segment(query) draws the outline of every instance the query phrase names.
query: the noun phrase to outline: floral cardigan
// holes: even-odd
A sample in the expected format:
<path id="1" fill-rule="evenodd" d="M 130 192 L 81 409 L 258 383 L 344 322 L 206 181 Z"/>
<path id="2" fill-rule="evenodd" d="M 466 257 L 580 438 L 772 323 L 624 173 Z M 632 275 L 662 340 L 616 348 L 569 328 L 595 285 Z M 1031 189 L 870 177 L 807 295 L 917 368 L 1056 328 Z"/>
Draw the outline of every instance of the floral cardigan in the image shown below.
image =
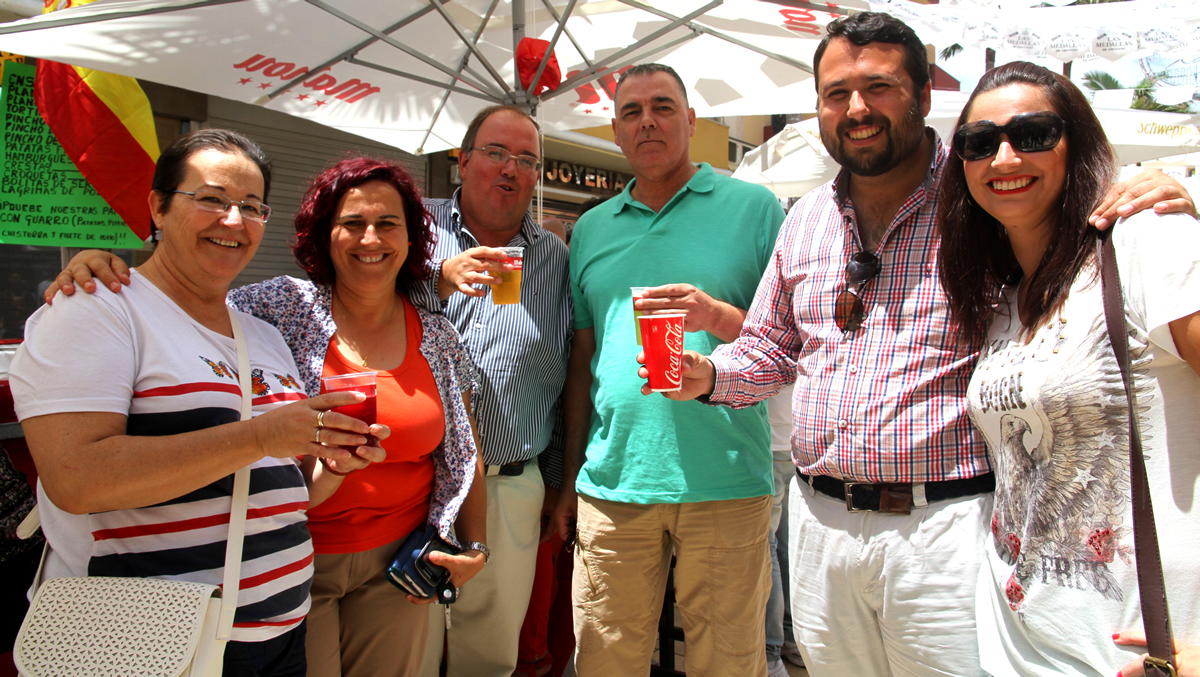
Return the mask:
<path id="1" fill-rule="evenodd" d="M 477 452 L 461 393 L 475 389 L 478 384 L 476 368 L 452 324 L 444 316 L 432 314 L 417 306 L 423 329 L 420 351 L 429 364 L 445 410 L 446 430 L 443 442 L 433 454 L 435 469 L 435 486 L 431 502 L 428 523 L 436 526 L 443 537 L 457 544 L 449 532 L 474 479 Z M 230 290 L 226 302 L 235 309 L 255 316 L 271 324 L 280 331 L 292 352 L 307 393 L 311 398 L 319 393 L 321 376 L 328 347 L 336 329 L 331 310 L 332 288 L 288 276 L 281 276 L 266 281 Z"/>

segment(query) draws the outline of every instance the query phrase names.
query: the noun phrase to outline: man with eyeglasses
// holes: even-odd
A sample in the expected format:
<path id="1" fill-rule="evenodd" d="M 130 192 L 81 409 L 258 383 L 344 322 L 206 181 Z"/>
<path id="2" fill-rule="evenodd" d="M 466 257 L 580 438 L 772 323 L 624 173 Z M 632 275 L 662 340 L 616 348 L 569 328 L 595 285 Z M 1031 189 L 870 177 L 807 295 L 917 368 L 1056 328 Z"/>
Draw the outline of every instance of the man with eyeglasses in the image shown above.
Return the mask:
<path id="1" fill-rule="evenodd" d="M 572 317 L 565 243 L 535 223 L 529 210 L 541 163 L 540 135 L 536 123 L 520 108 L 496 105 L 481 111 L 469 125 L 457 158 L 463 186 L 449 199 L 425 200 L 438 236 L 433 259 L 438 268 L 436 301 L 430 288 L 410 291 L 435 307 L 441 303 L 483 375 L 474 408 L 487 480 L 489 563 L 463 590 L 447 617 L 442 606 L 432 605 L 429 637 L 420 675 L 436 677 L 445 646 L 449 677 L 511 677 L 517 663 L 518 639 L 532 589 L 543 513 L 555 507 L 562 478 L 562 419 L 557 404 L 565 378 Z M 503 270 L 501 247 L 524 247 L 520 304 L 494 305 L 486 285 L 500 281 L 488 273 Z"/>
<path id="2" fill-rule="evenodd" d="M 773 493 L 772 455 L 765 407 L 736 411 L 641 396 L 632 363 L 639 352 L 630 286 L 651 287 L 636 303 L 641 312 L 685 311 L 686 346 L 706 352 L 737 335 L 785 214 L 776 199 L 765 189 L 716 174 L 709 165 L 692 163 L 688 154 L 696 120 L 683 83 L 671 68 L 657 64 L 641 64 L 623 73 L 616 87 L 614 130 L 616 142 L 633 168 L 634 178 L 621 194 L 592 209 L 578 220 L 572 236 L 571 273 L 576 325 L 566 392 L 568 481 L 577 459 L 584 460 L 577 477 L 577 540 L 573 594 L 577 642 L 576 669 L 581 677 L 645 675 L 650 663 L 670 560 L 675 554 L 675 595 L 684 628 L 688 674 L 728 677 L 763 677 L 767 672 L 764 622 L 771 567 L 767 539 Z M 568 523 L 559 530 L 567 538 Z"/>
<path id="3" fill-rule="evenodd" d="M 708 357 L 688 353 L 682 400 L 704 395 L 709 403 L 741 407 L 760 401 L 795 380 L 792 451 L 798 474 L 791 487 L 789 522 L 792 618 L 805 663 L 811 675 L 981 675 L 974 609 L 976 574 L 989 521 L 994 480 L 984 444 L 968 420 L 965 394 L 979 346 L 965 345 L 956 334 L 938 278 L 937 187 L 950 153 L 935 132 L 923 125 L 932 100 L 925 46 L 909 27 L 889 15 L 868 12 L 832 22 L 813 57 L 822 141 L 844 169 L 835 180 L 807 195 L 790 213 L 739 338 Z M 1102 222 L 1138 209 L 1158 204 L 1160 210 L 1191 208 L 1184 191 L 1153 185 L 1162 175 L 1142 180 L 1122 199 L 1117 189 L 1097 212 Z"/>

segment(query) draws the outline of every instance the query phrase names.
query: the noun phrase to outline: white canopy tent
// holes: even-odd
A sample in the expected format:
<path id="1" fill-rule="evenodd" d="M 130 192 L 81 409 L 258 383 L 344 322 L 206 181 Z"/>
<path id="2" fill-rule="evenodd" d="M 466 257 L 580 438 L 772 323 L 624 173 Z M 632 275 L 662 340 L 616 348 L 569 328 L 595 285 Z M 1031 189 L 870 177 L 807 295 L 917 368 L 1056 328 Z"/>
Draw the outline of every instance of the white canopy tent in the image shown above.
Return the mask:
<path id="1" fill-rule="evenodd" d="M 746 115 L 811 109 L 814 96 L 809 60 L 826 23 L 852 8 L 867 9 L 863 0 L 820 6 L 797 0 L 654 0 L 653 5 L 634 0 L 122 0 L 98 2 L 0 26 L 0 50 L 123 74 L 274 109 L 417 153 L 456 147 L 476 110 L 496 102 L 538 107 L 549 132 L 605 124 L 612 118 L 612 91 L 617 71 L 630 64 L 656 60 L 677 68 L 693 97 L 691 102 L 701 116 Z M 514 59 L 518 42 L 528 33 L 550 41 L 565 80 L 557 89 L 540 94 L 520 84 Z"/>

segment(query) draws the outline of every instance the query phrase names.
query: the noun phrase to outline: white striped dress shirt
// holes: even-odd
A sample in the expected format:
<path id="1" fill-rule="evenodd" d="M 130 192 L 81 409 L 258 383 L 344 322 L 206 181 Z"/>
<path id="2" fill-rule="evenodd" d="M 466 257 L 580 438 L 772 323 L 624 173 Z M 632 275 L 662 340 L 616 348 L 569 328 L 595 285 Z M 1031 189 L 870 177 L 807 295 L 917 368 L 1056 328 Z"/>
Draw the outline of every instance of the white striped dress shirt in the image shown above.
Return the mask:
<path id="1" fill-rule="evenodd" d="M 572 323 L 572 301 L 569 287 L 567 246 L 556 236 L 542 229 L 527 211 L 520 231 L 506 246 L 524 247 L 520 305 L 494 305 L 490 294 L 476 298 L 455 292 L 444 306 L 445 315 L 451 320 L 481 373 L 481 385 L 475 399 L 475 413 L 484 463 L 497 465 L 530 459 L 548 450 L 538 463 L 548 485 L 560 487 L 562 474 L 562 419 L 559 399 L 565 378 Z M 437 241 L 431 266 L 439 270 L 442 261 L 480 244 L 462 222 L 457 190 L 452 199 L 426 199 L 424 205 L 434 219 Z M 437 302 L 431 298 L 435 285 L 410 289 L 410 298 L 428 308 L 438 308 Z"/>

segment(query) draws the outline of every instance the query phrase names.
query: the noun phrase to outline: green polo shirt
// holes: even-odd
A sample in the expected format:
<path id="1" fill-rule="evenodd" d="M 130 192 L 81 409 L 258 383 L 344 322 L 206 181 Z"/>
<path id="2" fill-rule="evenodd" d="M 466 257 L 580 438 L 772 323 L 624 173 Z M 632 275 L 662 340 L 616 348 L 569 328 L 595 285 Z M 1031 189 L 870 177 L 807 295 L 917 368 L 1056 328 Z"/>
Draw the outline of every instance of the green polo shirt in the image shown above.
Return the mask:
<path id="1" fill-rule="evenodd" d="M 692 402 L 675 402 L 658 395 L 642 396 L 635 357 L 640 350 L 636 343 L 630 287 L 689 283 L 718 299 L 747 310 L 769 260 L 784 213 L 776 198 L 764 188 L 716 174 L 708 164 L 702 164 L 686 186 L 658 214 L 631 197 L 632 182 L 619 195 L 586 213 L 576 224 L 571 244 L 570 265 L 576 329 L 594 328 L 597 349 L 591 363 L 593 413 L 583 467 L 577 481 L 578 493 L 606 500 L 641 504 L 693 502 L 744 498 L 773 494 L 772 457 L 765 404 L 738 410 Z M 708 355 L 722 342 L 708 332 L 688 332 L 684 348 Z"/>

